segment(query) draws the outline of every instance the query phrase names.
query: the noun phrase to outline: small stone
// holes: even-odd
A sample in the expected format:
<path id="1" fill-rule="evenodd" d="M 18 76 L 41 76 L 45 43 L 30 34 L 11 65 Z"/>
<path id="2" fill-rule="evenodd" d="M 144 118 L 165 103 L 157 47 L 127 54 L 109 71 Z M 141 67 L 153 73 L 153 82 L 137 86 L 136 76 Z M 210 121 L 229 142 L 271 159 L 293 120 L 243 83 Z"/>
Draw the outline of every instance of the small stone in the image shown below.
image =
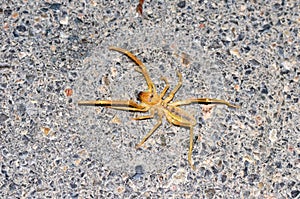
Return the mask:
<path id="1" fill-rule="evenodd" d="M 176 173 L 173 174 L 170 181 L 169 185 L 175 184 L 179 185 L 178 184 L 186 182 L 187 178 L 187 171 L 183 168 L 179 168 Z"/>
<path id="2" fill-rule="evenodd" d="M 55 10 L 59 10 L 61 6 L 61 4 L 59 3 L 53 3 L 52 5 L 51 3 L 50 9 Z"/>
<path id="3" fill-rule="evenodd" d="M 252 59 L 248 61 L 253 65 L 253 66 L 257 68 L 258 67 L 260 66 L 260 61 L 259 63 L 256 59 Z"/>
<path id="4" fill-rule="evenodd" d="M 20 32 L 25 32 L 27 29 L 24 25 L 20 25 L 15 28 Z"/>
<path id="5" fill-rule="evenodd" d="M 236 57 L 240 58 L 240 54 L 238 49 L 231 49 L 230 52 L 231 55 L 235 55 Z"/>
<path id="6" fill-rule="evenodd" d="M 184 8 L 186 6 L 186 2 L 184 1 L 179 2 L 177 5 L 177 6 L 181 8 Z"/>
<path id="7" fill-rule="evenodd" d="M 0 123 L 5 122 L 9 117 L 6 115 L 2 113 L 0 115 Z"/>
<path id="8" fill-rule="evenodd" d="M 51 51 L 54 52 L 56 51 L 56 46 L 55 45 L 51 45 L 50 48 Z"/>
<path id="9" fill-rule="evenodd" d="M 19 52 L 18 55 L 19 59 L 22 59 L 28 55 L 28 53 L 26 52 Z"/>
<path id="10" fill-rule="evenodd" d="M 41 130 L 46 137 L 49 133 L 51 129 L 47 127 L 42 127 Z"/>
<path id="11" fill-rule="evenodd" d="M 118 186 L 116 189 L 116 193 L 119 194 L 120 194 L 124 193 L 126 189 L 125 188 L 124 186 Z"/>
<path id="12" fill-rule="evenodd" d="M 298 190 L 295 190 L 291 191 L 291 194 L 292 198 L 295 198 L 299 195 L 300 191 Z"/>
<path id="13" fill-rule="evenodd" d="M 117 124 L 121 124 L 121 121 L 119 117 L 118 116 L 114 116 L 112 120 L 111 119 L 111 123 Z"/>
<path id="14" fill-rule="evenodd" d="M 247 7 L 245 6 L 247 5 L 241 5 L 240 7 L 240 11 L 243 12 L 245 11 Z"/>
<path id="15" fill-rule="evenodd" d="M 12 14 L 12 18 L 16 19 L 17 18 L 19 17 L 19 13 L 15 12 Z"/>
<path id="16" fill-rule="evenodd" d="M 70 88 L 66 88 L 68 89 L 65 89 L 65 95 L 68 97 L 72 96 L 73 92 L 74 91 Z"/>
<path id="17" fill-rule="evenodd" d="M 65 25 L 67 25 L 69 21 L 69 18 L 70 17 L 66 16 L 60 20 L 60 24 Z"/>
<path id="18" fill-rule="evenodd" d="M 272 129 L 269 133 L 269 138 L 272 143 L 273 143 L 278 139 L 277 136 L 277 130 L 276 129 Z"/>
<path id="19" fill-rule="evenodd" d="M 144 170 L 142 165 L 137 165 L 135 168 L 135 173 L 132 178 L 136 180 L 140 179 L 144 174 Z"/>

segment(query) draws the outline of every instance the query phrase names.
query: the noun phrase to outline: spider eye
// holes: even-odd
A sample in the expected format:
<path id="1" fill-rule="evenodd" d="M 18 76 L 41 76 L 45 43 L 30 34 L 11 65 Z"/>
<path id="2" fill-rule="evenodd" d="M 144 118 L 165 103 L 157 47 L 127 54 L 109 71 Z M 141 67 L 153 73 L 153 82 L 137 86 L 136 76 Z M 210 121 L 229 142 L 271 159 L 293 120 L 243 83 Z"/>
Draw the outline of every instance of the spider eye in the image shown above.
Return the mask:
<path id="1" fill-rule="evenodd" d="M 147 93 L 147 101 L 150 102 L 151 102 L 153 97 L 153 93 Z"/>

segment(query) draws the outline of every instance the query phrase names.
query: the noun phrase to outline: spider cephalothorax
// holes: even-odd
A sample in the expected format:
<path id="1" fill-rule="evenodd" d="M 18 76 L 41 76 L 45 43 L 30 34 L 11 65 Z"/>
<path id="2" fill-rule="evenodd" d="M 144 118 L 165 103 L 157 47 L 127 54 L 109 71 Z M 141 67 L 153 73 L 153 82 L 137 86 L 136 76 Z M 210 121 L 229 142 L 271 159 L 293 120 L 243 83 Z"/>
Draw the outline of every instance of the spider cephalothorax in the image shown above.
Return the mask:
<path id="1" fill-rule="evenodd" d="M 138 97 L 139 101 L 149 104 L 155 103 L 155 99 L 152 97 L 154 97 L 152 92 L 145 91 L 141 91 L 140 93 L 139 91 Z"/>

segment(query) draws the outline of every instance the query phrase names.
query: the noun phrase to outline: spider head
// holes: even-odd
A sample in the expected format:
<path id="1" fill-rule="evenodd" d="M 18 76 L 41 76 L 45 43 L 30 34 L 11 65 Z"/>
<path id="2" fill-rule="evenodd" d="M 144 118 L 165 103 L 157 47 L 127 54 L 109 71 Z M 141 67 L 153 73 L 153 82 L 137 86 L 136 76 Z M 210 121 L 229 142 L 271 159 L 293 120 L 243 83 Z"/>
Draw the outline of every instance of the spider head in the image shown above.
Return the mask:
<path id="1" fill-rule="evenodd" d="M 138 96 L 138 100 L 145 103 L 149 102 L 148 103 L 152 101 L 153 95 L 153 93 L 152 92 L 142 91 L 140 92 L 139 92 Z"/>

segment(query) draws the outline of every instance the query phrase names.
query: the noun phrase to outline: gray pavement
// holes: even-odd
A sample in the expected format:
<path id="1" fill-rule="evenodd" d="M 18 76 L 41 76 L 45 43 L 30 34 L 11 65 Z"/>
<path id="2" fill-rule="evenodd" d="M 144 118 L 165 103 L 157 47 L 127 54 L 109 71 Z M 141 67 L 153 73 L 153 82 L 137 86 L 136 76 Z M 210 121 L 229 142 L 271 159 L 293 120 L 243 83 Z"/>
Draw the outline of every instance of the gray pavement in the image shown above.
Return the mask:
<path id="1" fill-rule="evenodd" d="M 145 1 L 143 8 L 143 17 L 136 12 L 137 1 L 70 1 L 61 3 L 49 1 L 4 1 L 0 7 L 0 47 L 0 131 L 0 198 L 300 198 L 300 190 L 300 151 L 299 120 L 300 66 L 299 42 L 300 4 L 296 1 L 271 1 L 267 3 L 234 1 Z M 134 148 L 156 123 L 157 117 L 149 120 L 135 121 L 130 119 L 144 114 L 89 106 L 77 106 L 77 100 L 113 99 L 136 100 L 139 92 L 148 89 L 142 74 L 135 70 L 136 66 L 128 57 L 108 49 L 109 45 L 128 49 L 144 62 L 160 93 L 166 84 L 160 77 L 166 77 L 174 89 L 178 80 L 176 70 L 183 74 L 183 84 L 173 100 L 207 97 L 223 99 L 241 106 L 240 110 L 222 106 L 189 105 L 182 108 L 195 117 L 193 159 L 196 169 L 192 170 L 187 161 L 189 142 L 189 129 L 172 125 L 165 121 L 139 150 Z"/>

